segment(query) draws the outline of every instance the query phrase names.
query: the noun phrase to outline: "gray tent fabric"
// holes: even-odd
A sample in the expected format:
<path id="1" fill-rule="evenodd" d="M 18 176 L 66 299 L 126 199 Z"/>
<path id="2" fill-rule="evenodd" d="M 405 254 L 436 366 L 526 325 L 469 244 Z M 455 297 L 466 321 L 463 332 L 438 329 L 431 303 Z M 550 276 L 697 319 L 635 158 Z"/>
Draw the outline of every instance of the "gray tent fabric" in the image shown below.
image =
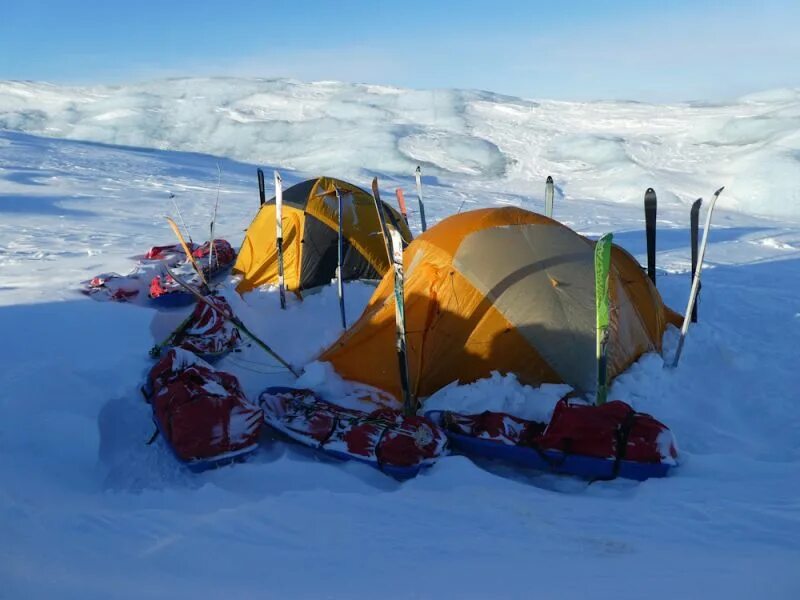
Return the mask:
<path id="1" fill-rule="evenodd" d="M 581 390 L 592 391 L 596 386 L 596 336 L 593 243 L 567 228 L 541 224 L 526 224 L 480 230 L 465 237 L 454 256 L 453 263 L 475 288 L 482 292 L 563 379 Z M 644 328 L 637 314 L 617 280 L 613 295 L 624 302 L 614 304 L 615 313 L 624 312 L 623 319 L 612 315 L 612 353 L 617 341 L 624 343 L 646 335 L 645 331 L 635 332 L 630 328 Z M 620 332 L 619 322 L 627 326 Z"/>

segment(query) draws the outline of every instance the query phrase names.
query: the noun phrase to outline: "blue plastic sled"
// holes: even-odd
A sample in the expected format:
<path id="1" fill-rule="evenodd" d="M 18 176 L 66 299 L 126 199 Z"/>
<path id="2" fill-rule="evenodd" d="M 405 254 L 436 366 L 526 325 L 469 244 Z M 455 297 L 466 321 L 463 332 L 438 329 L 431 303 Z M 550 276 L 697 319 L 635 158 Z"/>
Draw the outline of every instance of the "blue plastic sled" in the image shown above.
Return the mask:
<path id="1" fill-rule="evenodd" d="M 159 309 L 166 309 L 179 308 L 191 305 L 196 301 L 196 298 L 191 294 L 182 290 L 178 290 L 170 293 L 164 294 L 156 298 L 148 297 L 148 304 L 153 307 Z"/>
<path id="2" fill-rule="evenodd" d="M 661 463 L 644 463 L 624 460 L 620 460 L 615 474 L 615 460 L 569 454 L 554 450 L 546 450 L 538 451 L 530 447 L 505 444 L 499 441 L 478 438 L 455 433 L 444 428 L 451 447 L 466 455 L 501 460 L 517 466 L 555 473 L 570 475 L 593 480 L 611 479 L 618 477 L 639 481 L 667 476 L 673 465 Z M 431 411 L 424 414 L 433 422 L 441 426 L 443 411 Z"/>
<path id="3" fill-rule="evenodd" d="M 194 295 L 180 288 L 155 298 L 148 296 L 148 305 L 154 308 L 161 309 L 181 308 L 192 304 L 197 301 Z M 217 281 L 221 279 L 229 273 L 236 259 L 229 264 L 218 269 L 211 275 L 206 275 L 206 278 L 209 283 Z"/>
<path id="4" fill-rule="evenodd" d="M 387 465 L 382 465 L 375 461 L 371 461 L 350 455 L 346 453 L 339 452 L 322 448 L 313 448 L 317 451 L 321 453 L 343 462 L 352 461 L 368 465 L 400 481 L 408 480 L 415 477 L 423 470 L 428 468 L 433 465 L 427 464 L 418 465 L 411 467 L 402 467 Z M 276 431 L 281 431 L 276 429 L 272 429 Z"/>

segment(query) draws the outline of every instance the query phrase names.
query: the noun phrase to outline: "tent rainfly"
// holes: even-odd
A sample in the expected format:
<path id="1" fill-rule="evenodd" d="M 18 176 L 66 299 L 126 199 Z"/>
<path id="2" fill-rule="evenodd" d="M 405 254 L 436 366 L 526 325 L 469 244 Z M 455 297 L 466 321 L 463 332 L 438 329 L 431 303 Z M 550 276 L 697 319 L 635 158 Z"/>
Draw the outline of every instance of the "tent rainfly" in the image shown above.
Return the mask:
<path id="1" fill-rule="evenodd" d="M 337 189 L 342 197 L 343 215 L 343 247 L 342 274 L 345 281 L 357 279 L 380 279 L 390 267 L 372 195 L 349 183 L 328 177 L 320 177 L 296 184 L 283 192 L 283 248 L 286 289 L 299 292 L 330 283 L 334 277 L 337 264 L 338 224 Z M 236 290 L 242 293 L 266 284 L 278 284 L 278 267 L 276 243 L 276 210 L 274 197 L 262 205 L 247 231 L 233 271 L 243 276 Z M 389 227 L 398 230 L 407 244 L 412 238 L 408 226 L 396 210 L 384 202 Z"/>
<path id="2" fill-rule="evenodd" d="M 596 386 L 594 273 L 593 254 L 595 242 L 544 216 L 514 207 L 477 210 L 448 217 L 412 242 L 404 252 L 407 347 L 412 392 L 421 400 L 452 382 L 468 383 L 489 376 L 492 371 L 515 373 L 524 384 L 566 383 L 581 391 L 592 392 Z M 680 325 L 681 317 L 665 306 L 656 288 L 631 255 L 614 245 L 610 278 L 611 314 L 609 353 L 609 379 L 621 373 L 645 352 L 660 349 L 663 334 L 668 324 Z M 330 362 L 342 377 L 380 388 L 397 398 L 401 397 L 394 342 L 395 327 L 392 273 L 385 275 L 358 321 L 319 357 Z"/>

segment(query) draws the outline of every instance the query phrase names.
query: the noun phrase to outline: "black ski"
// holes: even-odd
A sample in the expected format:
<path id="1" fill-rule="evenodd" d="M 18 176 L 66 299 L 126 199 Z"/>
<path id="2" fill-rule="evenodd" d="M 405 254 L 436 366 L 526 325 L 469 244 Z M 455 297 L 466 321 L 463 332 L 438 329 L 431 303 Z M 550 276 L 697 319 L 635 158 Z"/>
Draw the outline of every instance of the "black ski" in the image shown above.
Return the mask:
<path id="1" fill-rule="evenodd" d="M 657 199 L 656 194 L 653 188 L 648 188 L 645 193 L 644 200 L 646 227 L 647 259 L 647 269 L 648 275 L 655 286 L 656 282 L 656 229 Z"/>
<path id="2" fill-rule="evenodd" d="M 698 198 L 692 205 L 690 212 L 690 225 L 691 247 L 691 265 L 692 279 L 693 281 L 697 270 L 698 254 L 699 222 L 699 213 L 702 203 L 702 198 Z M 693 307 L 691 318 L 692 323 L 697 323 L 697 316 L 698 306 L 696 301 Z M 701 288 L 701 284 L 698 284 L 698 299 Z"/>
<path id="3" fill-rule="evenodd" d="M 257 171 L 258 185 L 259 191 L 260 205 L 264 204 L 266 200 L 265 191 L 265 183 L 264 174 L 261 168 L 258 168 Z"/>
<path id="4" fill-rule="evenodd" d="M 422 196 L 421 177 L 421 169 L 418 164 L 415 171 L 416 188 L 418 197 L 419 209 L 421 228 L 423 233 L 427 230 L 427 226 L 425 214 L 425 210 Z"/>

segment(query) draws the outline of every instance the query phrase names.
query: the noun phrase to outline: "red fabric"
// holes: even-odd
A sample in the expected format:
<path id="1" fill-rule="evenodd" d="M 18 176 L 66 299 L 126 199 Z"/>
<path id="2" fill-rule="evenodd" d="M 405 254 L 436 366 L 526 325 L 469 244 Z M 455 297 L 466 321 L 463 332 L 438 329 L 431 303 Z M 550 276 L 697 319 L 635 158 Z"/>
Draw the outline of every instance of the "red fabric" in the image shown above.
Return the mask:
<path id="1" fill-rule="evenodd" d="M 432 462 L 444 453 L 446 446 L 446 437 L 441 429 L 426 418 L 417 416 L 405 417 L 398 411 L 381 409 L 369 413 L 340 407 L 320 399 L 312 390 L 292 390 L 278 393 L 263 392 L 260 399 L 266 421 L 277 430 L 306 445 L 345 454 L 381 465 L 409 467 Z"/>
<path id="2" fill-rule="evenodd" d="M 180 255 L 185 256 L 185 252 L 180 244 L 170 244 L 172 245 L 157 246 L 153 246 L 145 253 L 144 258 L 147 260 L 162 260 L 175 257 L 171 255 Z M 188 242 L 189 250 L 194 250 L 197 246 Z"/>
<path id="3" fill-rule="evenodd" d="M 246 448 L 257 442 L 263 417 L 262 410 L 248 402 L 235 376 L 214 369 L 188 351 L 172 349 L 152 368 L 149 377 L 152 394 L 150 400 L 161 430 L 179 457 L 184 460 L 208 459 Z"/>
<path id="4" fill-rule="evenodd" d="M 223 267 L 233 262 L 235 258 L 235 252 L 229 243 L 223 239 L 214 239 L 214 259 L 215 267 Z M 204 244 L 196 249 L 192 253 L 196 259 L 210 258 L 210 249 L 211 247 L 209 242 L 205 242 Z"/>
<path id="5" fill-rule="evenodd" d="M 218 310 L 213 309 L 203 302 L 198 301 L 179 339 L 179 346 L 196 354 L 207 355 L 213 355 L 222 354 L 231 350 L 237 345 L 241 338 L 238 329 L 217 312 L 221 310 L 229 319 L 233 314 L 232 310 L 226 299 L 220 296 L 206 296 L 206 300 L 214 305 Z"/>
<path id="6" fill-rule="evenodd" d="M 600 406 L 592 406 L 571 404 L 566 400 L 561 400 L 557 405 L 550 423 L 539 441 L 540 447 L 559 450 L 582 455 L 606 458 L 615 458 L 619 452 L 618 441 L 624 427 L 628 427 L 626 448 L 623 455 L 625 460 L 653 463 L 661 462 L 662 456 L 657 439 L 661 433 L 669 431 L 667 427 L 649 415 L 635 412 L 629 405 L 621 401 L 612 401 Z M 675 446 L 672 442 L 669 446 L 669 453 L 673 459 L 677 457 Z"/>
<path id="7" fill-rule="evenodd" d="M 115 273 L 106 273 L 95 276 L 87 282 L 83 282 L 85 286 L 83 292 L 88 295 L 101 296 L 112 301 L 125 302 L 138 295 L 139 289 L 136 287 L 137 281 L 128 277 L 124 277 Z"/>
<path id="8" fill-rule="evenodd" d="M 155 276 L 151 281 L 149 289 L 149 294 L 151 298 L 157 298 L 174 290 L 169 289 L 163 285 L 161 276 Z"/>
<path id="9" fill-rule="evenodd" d="M 487 411 L 476 415 L 462 415 L 455 413 L 446 412 L 446 429 L 462 434 L 480 438 L 497 440 L 509 445 L 530 445 L 535 442 L 545 429 L 545 424 L 519 418 L 508 414 Z"/>
<path id="10" fill-rule="evenodd" d="M 423 417 L 414 415 L 405 417 L 397 411 L 389 409 L 383 409 L 370 414 L 372 418 L 381 418 L 394 421 L 395 425 L 387 427 L 375 451 L 381 463 L 399 466 L 411 466 L 422 462 L 422 458 L 435 458 L 443 453 L 446 437 L 442 431 L 430 421 Z"/>
<path id="11" fill-rule="evenodd" d="M 671 433 L 667 427 L 649 415 L 635 412 L 629 405 L 621 401 L 612 401 L 600 406 L 570 403 L 568 399 L 562 399 L 557 404 L 549 424 L 536 423 L 502 413 L 487 412 L 476 415 L 445 414 L 444 425 L 449 431 L 478 438 L 491 439 L 505 444 L 537 447 L 542 450 L 556 450 L 572 454 L 601 458 L 613 459 L 620 455 L 626 460 L 649 463 L 656 463 L 677 458 L 677 450 Z M 624 453 L 619 453 L 619 443 L 627 435 Z"/>

